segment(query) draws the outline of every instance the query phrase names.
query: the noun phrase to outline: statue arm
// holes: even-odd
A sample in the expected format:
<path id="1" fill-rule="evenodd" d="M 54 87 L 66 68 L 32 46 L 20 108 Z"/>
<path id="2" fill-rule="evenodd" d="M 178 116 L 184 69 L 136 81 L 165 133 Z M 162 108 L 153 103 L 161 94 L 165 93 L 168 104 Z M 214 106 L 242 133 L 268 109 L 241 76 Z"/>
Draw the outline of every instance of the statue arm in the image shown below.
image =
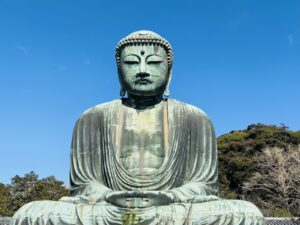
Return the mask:
<path id="1" fill-rule="evenodd" d="M 188 168 L 186 174 L 183 178 L 183 185 L 169 190 L 174 196 L 175 202 L 203 202 L 218 199 L 218 186 L 217 182 L 218 178 L 217 153 L 216 137 L 212 123 L 206 114 L 201 111 L 196 110 L 190 118 L 189 125 L 190 133 L 188 138 L 186 154 L 189 154 L 188 159 L 184 166 Z"/>
<path id="2" fill-rule="evenodd" d="M 90 182 L 83 185 L 78 188 L 72 190 L 72 196 L 70 197 L 64 197 L 60 199 L 60 201 L 69 202 L 78 204 L 79 203 L 94 204 L 105 200 L 107 194 L 112 192 L 114 191 L 110 189 L 105 186 L 99 182 L 95 181 Z"/>
<path id="3" fill-rule="evenodd" d="M 191 182 L 181 187 L 169 190 L 168 192 L 172 193 L 174 196 L 174 202 L 182 203 L 186 202 L 197 203 L 215 200 L 219 199 L 217 196 L 216 192 L 213 190 L 208 190 L 205 184 L 201 184 L 200 182 Z"/>
<path id="4" fill-rule="evenodd" d="M 105 198 L 106 194 L 113 191 L 105 184 L 104 179 L 101 172 L 102 168 L 101 162 L 103 161 L 101 152 L 103 149 L 99 145 L 101 142 L 100 138 L 104 135 L 100 133 L 102 122 L 102 116 L 93 111 L 89 111 L 83 114 L 80 119 L 76 123 L 73 133 L 71 147 L 70 177 L 71 191 L 71 197 L 61 199 L 65 201 L 76 203 L 82 202 L 89 203 L 102 202 Z"/>

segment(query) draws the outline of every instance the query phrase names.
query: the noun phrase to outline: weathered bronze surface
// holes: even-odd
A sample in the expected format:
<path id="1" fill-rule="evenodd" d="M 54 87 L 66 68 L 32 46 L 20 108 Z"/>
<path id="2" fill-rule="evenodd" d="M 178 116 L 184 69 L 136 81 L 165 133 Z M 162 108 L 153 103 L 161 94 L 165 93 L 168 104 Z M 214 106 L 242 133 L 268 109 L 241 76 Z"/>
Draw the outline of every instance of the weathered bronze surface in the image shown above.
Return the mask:
<path id="1" fill-rule="evenodd" d="M 237 200 L 226 200 L 218 198 L 217 148 L 214 130 L 211 122 L 205 113 L 194 106 L 170 99 L 168 88 L 171 77 L 173 54 L 171 45 L 157 34 L 149 31 L 139 31 L 129 35 L 118 44 L 116 51 L 116 57 L 121 88 L 121 99 L 99 105 L 85 111 L 77 122 L 74 129 L 71 150 L 71 168 L 70 177 L 72 192 L 72 196 L 63 198 L 58 201 L 44 201 L 32 202 L 22 207 L 12 218 L 11 225 L 56 224 L 70 225 L 75 224 L 179 224 L 206 224 L 259 225 L 264 224 L 263 216 L 257 208 L 249 202 Z"/>

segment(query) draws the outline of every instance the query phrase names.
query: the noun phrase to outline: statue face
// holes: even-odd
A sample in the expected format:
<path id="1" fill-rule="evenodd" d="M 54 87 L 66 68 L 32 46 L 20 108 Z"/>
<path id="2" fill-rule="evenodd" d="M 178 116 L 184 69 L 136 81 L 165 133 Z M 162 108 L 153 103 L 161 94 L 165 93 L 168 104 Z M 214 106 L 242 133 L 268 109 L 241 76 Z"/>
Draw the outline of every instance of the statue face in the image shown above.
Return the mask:
<path id="1" fill-rule="evenodd" d="M 165 90 L 168 80 L 169 76 L 168 69 L 167 54 L 164 48 L 160 46 L 148 45 L 139 45 L 135 46 L 127 46 L 123 49 L 121 53 L 120 78 L 122 83 L 129 94 L 141 96 L 152 96 L 160 94 Z"/>

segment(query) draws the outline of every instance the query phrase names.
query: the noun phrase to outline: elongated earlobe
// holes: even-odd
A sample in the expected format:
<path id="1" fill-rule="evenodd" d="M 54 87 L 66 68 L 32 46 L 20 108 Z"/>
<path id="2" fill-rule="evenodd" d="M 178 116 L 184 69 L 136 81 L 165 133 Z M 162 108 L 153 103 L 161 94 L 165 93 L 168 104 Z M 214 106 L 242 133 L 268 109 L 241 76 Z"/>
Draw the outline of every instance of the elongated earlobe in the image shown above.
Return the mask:
<path id="1" fill-rule="evenodd" d="M 170 96 L 170 92 L 168 87 L 167 87 L 164 92 L 164 97 L 167 98 Z"/>
<path id="2" fill-rule="evenodd" d="M 169 98 L 170 94 L 170 92 L 169 88 L 172 76 L 172 69 L 170 69 L 169 72 L 168 82 L 164 92 L 163 94 L 165 98 Z"/>
<path id="3" fill-rule="evenodd" d="M 120 92 L 120 97 L 124 97 L 126 95 L 126 91 L 122 86 Z"/>

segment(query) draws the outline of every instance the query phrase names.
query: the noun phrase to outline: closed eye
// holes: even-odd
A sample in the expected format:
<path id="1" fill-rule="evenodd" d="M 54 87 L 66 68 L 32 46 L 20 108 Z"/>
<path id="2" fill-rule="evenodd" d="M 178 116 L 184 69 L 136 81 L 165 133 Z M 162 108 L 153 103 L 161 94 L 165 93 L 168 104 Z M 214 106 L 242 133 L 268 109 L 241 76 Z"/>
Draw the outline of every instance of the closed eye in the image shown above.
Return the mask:
<path id="1" fill-rule="evenodd" d="M 124 60 L 123 63 L 131 65 L 132 64 L 139 64 L 139 62 L 138 61 L 134 61 Z"/>
<path id="2" fill-rule="evenodd" d="M 147 57 L 147 64 L 158 64 L 163 62 L 163 58 L 161 56 L 157 55 L 151 55 Z"/>
<path id="3" fill-rule="evenodd" d="M 160 61 L 149 61 L 146 63 L 151 64 L 159 64 L 163 62 L 164 61 L 158 60 Z"/>
<path id="4" fill-rule="evenodd" d="M 139 64 L 139 58 L 137 56 L 133 55 L 127 55 L 129 56 L 125 56 L 123 59 L 123 63 L 131 65 L 132 64 Z"/>

